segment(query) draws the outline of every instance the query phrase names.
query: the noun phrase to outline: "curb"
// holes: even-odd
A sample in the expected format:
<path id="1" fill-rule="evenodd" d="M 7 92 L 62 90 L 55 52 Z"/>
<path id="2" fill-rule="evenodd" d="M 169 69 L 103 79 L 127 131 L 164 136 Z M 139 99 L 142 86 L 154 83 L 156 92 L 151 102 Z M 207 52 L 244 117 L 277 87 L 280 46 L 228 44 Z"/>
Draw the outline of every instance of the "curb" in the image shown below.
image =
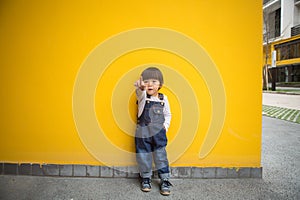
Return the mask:
<path id="1" fill-rule="evenodd" d="M 130 172 L 130 168 L 131 169 L 137 168 L 135 166 L 113 167 L 102 166 L 80 165 L 68 165 L 46 164 L 41 165 L 39 164 L 24 164 L 4 163 L 0 163 L 0 175 L 18 175 L 41 176 L 64 177 L 81 177 L 104 178 L 138 178 L 140 174 Z M 210 167 L 170 167 L 171 174 L 171 178 L 198 179 L 205 179 L 248 178 L 262 178 L 262 167 L 248 167 L 232 168 Z M 156 170 L 153 176 L 154 179 L 158 177 Z"/>
<path id="2" fill-rule="evenodd" d="M 300 95 L 300 93 L 296 92 L 290 92 L 276 91 L 263 91 L 263 93 L 275 94 L 279 94 L 294 95 Z"/>

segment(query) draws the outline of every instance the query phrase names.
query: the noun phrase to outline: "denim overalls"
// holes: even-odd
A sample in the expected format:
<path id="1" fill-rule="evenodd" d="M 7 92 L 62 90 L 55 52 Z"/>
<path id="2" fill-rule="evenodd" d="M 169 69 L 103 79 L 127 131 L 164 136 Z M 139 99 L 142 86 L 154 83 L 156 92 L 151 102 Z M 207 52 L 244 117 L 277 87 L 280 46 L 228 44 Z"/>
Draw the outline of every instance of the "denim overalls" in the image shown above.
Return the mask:
<path id="1" fill-rule="evenodd" d="M 150 96 L 148 94 L 147 96 L 143 112 L 139 118 L 138 118 L 135 138 L 136 152 L 136 157 L 139 168 L 140 173 L 143 178 L 151 178 L 152 174 L 152 154 L 154 160 L 155 166 L 158 171 L 159 177 L 163 179 L 165 178 L 169 178 L 169 165 L 165 148 L 167 144 L 166 130 L 163 124 L 165 120 L 163 111 L 164 107 L 164 98 L 163 94 L 159 93 L 159 97 L 160 101 L 158 102 L 150 100 Z"/>

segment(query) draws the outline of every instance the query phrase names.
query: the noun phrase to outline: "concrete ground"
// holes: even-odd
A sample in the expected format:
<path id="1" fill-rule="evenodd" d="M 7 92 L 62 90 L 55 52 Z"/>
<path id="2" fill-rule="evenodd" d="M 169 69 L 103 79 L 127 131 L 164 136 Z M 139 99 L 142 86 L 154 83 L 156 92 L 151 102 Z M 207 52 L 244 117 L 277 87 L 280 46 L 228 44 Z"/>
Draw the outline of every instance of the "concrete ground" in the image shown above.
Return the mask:
<path id="1" fill-rule="evenodd" d="M 218 199 L 270 199 L 274 200 L 291 199 L 300 200 L 300 124 L 267 117 L 263 117 L 262 153 L 263 179 L 171 179 L 174 186 L 169 197 L 160 196 L 157 182 L 154 180 L 152 192 L 146 193 L 140 192 L 139 183 L 136 179 L 98 178 L 76 178 L 25 176 L 13 176 L 5 175 L 0 176 L 0 199 L 31 199 L 29 200 L 41 199 L 45 200 L 52 199 L 64 199 L 68 200 L 83 199 L 132 199 L 136 200 L 141 199 Z M 278 100 L 277 96 L 263 95 L 264 103 L 273 101 L 273 106 Z M 282 107 L 292 104 L 283 100 L 278 106 Z M 292 101 L 295 105 L 299 105 L 299 101 Z M 283 99 L 287 98 L 286 95 Z"/>
<path id="2" fill-rule="evenodd" d="M 26 176 L 0 176 L 0 199 L 46 199 L 69 199 L 132 199 L 136 200 L 141 199 L 242 199 L 270 199 L 274 200 L 278 199 L 300 199 L 300 136 L 299 132 L 300 128 L 300 124 L 293 123 L 281 120 L 265 117 L 263 117 L 263 134 L 262 155 L 263 179 L 172 179 L 173 186 L 172 193 L 169 197 L 160 196 L 157 182 L 154 180 L 152 192 L 146 193 L 140 192 L 139 183 L 136 179 L 98 178 L 60 178 L 48 177 Z"/>

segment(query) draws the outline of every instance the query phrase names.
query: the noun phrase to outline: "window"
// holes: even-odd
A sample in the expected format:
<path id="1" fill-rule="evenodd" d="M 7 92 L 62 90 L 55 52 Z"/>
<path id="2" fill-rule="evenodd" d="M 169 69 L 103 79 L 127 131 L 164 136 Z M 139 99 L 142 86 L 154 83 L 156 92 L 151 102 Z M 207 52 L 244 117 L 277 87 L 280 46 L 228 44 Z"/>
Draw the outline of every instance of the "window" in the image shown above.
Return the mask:
<path id="1" fill-rule="evenodd" d="M 279 37 L 281 33 L 281 27 L 280 29 L 281 19 L 281 10 L 280 8 L 276 10 L 275 13 L 275 37 Z"/>
<path id="2" fill-rule="evenodd" d="M 277 60 L 285 60 L 289 59 L 300 58 L 300 39 L 298 39 L 296 40 L 276 45 L 274 47 L 277 53 Z"/>

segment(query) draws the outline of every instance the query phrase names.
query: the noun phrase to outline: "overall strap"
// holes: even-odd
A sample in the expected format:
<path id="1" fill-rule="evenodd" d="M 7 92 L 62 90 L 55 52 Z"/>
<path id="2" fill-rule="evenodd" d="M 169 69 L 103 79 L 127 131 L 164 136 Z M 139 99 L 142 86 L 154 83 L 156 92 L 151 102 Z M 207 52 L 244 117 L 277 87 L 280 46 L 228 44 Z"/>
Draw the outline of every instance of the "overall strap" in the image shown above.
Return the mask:
<path id="1" fill-rule="evenodd" d="M 164 95 L 161 93 L 159 93 L 158 96 L 160 100 L 164 100 Z"/>
<path id="2" fill-rule="evenodd" d="M 164 100 L 164 95 L 161 93 L 159 93 L 158 95 L 159 99 L 163 102 L 160 102 L 160 103 L 163 107 L 164 105 L 165 104 L 163 100 Z"/>

